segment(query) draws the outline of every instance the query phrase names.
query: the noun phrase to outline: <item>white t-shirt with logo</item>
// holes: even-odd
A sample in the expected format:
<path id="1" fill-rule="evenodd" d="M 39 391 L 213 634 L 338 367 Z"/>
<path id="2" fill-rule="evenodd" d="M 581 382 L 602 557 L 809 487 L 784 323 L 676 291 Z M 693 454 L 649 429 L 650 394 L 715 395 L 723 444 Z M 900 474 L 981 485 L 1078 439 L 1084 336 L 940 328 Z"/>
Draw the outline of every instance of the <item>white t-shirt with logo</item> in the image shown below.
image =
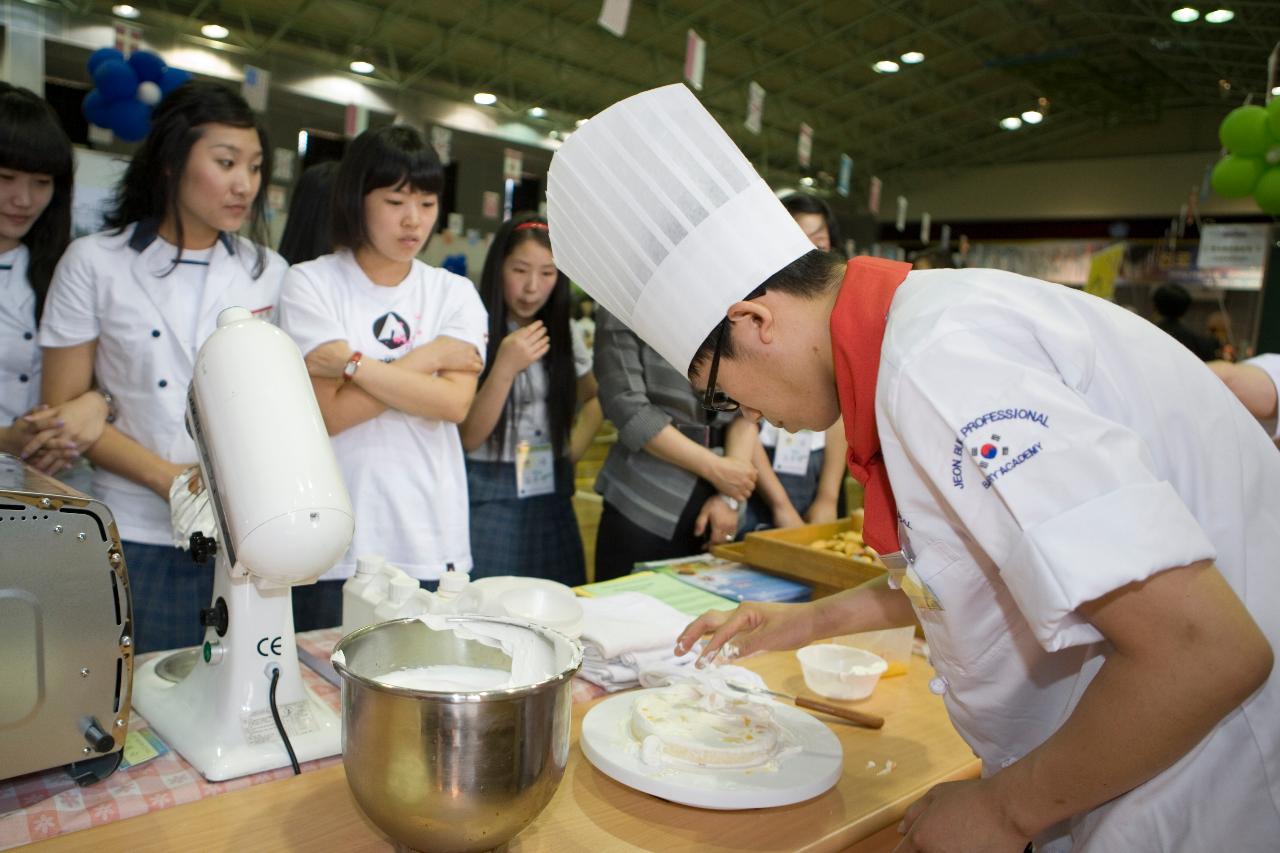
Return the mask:
<path id="1" fill-rule="evenodd" d="M 391 410 L 333 436 L 333 444 L 357 517 L 351 548 L 321 580 L 349 578 L 358 555 L 381 554 L 392 564 L 421 579 L 436 579 L 450 562 L 458 571 L 471 569 L 467 486 L 463 450 L 456 424 Z M 280 323 L 306 354 L 328 341 L 343 340 L 365 357 L 391 362 L 444 334 L 473 344 L 482 357 L 486 351 L 487 314 L 473 284 L 465 278 L 414 260 L 410 274 L 397 286 L 380 286 L 371 282 L 347 250 L 291 267 L 280 298 Z"/>

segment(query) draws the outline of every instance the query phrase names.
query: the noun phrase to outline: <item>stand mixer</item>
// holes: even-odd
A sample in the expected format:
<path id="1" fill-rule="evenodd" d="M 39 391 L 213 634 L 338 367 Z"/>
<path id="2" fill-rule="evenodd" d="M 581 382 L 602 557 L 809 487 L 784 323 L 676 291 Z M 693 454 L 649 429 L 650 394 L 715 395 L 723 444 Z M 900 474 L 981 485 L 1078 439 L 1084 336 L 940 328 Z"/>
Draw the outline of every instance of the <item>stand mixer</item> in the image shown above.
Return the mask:
<path id="1" fill-rule="evenodd" d="M 283 331 L 236 306 L 220 312 L 216 330 L 200 349 L 188 398 L 187 425 L 198 449 L 201 470 L 219 529 L 193 538 L 193 550 L 215 552 L 213 603 L 200 614 L 206 630 L 199 657 L 190 673 L 176 684 L 156 671 L 165 656 L 160 654 L 137 667 L 132 702 L 160 736 L 210 781 L 219 781 L 340 753 L 340 718 L 304 685 L 299 667 L 292 614 L 291 586 L 312 582 L 338 561 L 348 547 L 354 527 L 353 510 L 299 349 Z"/>

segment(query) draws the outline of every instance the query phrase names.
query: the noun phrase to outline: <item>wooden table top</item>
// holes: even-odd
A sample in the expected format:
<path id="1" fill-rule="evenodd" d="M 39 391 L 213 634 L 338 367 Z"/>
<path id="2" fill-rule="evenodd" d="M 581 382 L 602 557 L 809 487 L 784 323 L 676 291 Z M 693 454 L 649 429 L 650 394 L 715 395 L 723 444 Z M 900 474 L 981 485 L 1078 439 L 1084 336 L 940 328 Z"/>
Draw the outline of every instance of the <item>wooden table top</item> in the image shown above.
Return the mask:
<path id="1" fill-rule="evenodd" d="M 928 691 L 931 669 L 917 657 L 906 676 L 883 680 L 871 698 L 849 706 L 886 716 L 885 728 L 875 732 L 818 715 L 837 734 L 844 751 L 844 773 L 835 787 L 820 797 L 796 805 L 756 811 L 709 811 L 670 803 L 625 787 L 592 767 L 578 746 L 582 718 L 595 702 L 574 706 L 573 741 L 566 773 L 554 797 L 537 819 L 508 845 L 508 853 L 560 853 L 635 850 L 759 851 L 792 850 L 817 851 L 844 850 L 896 823 L 914 800 L 940 782 L 978 776 L 979 762 L 949 724 L 941 699 Z M 62 836 L 32 846 L 38 851 L 169 851 L 188 848 L 204 851 L 389 851 L 392 842 L 362 815 L 350 794 L 341 766 L 333 767 Z M 743 664 L 763 675 L 770 688 L 793 694 L 807 693 L 793 652 L 764 654 Z M 888 760 L 897 766 L 882 774 Z"/>

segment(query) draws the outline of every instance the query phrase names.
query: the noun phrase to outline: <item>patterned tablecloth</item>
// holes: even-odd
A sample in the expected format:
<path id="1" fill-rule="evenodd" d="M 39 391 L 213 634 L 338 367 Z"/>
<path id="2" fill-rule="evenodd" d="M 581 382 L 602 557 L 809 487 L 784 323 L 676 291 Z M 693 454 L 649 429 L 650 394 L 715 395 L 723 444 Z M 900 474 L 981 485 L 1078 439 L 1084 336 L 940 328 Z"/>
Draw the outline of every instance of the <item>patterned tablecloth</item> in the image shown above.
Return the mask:
<path id="1" fill-rule="evenodd" d="M 0 781 L 0 850 L 115 821 L 287 777 L 293 773 L 288 766 L 271 771 L 218 783 L 210 783 L 173 750 L 142 764 L 119 771 L 101 782 L 81 788 L 60 768 Z M 325 661 L 342 634 L 336 628 L 298 634 L 299 648 Z M 304 665 L 301 672 L 307 685 L 336 710 L 339 705 L 339 690 Z M 575 702 L 586 701 L 603 694 L 601 689 L 581 679 L 574 679 L 573 692 Z M 302 773 L 340 763 L 340 755 L 301 764 Z M 149 724 L 136 711 L 130 718 L 130 731 L 149 728 Z"/>

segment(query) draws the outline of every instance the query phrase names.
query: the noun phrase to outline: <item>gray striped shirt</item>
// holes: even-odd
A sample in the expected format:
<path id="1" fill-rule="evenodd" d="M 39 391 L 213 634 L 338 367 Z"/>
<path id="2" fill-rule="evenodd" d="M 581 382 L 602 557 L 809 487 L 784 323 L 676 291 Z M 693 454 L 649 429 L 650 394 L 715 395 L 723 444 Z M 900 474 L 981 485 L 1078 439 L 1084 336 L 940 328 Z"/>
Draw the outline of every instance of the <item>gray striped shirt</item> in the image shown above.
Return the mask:
<path id="1" fill-rule="evenodd" d="M 666 426 L 707 426 L 707 415 L 687 378 L 609 313 L 597 307 L 594 364 L 603 414 L 618 428 L 619 441 L 611 448 L 595 484 L 596 491 L 633 523 L 655 535 L 669 539 L 674 535 L 678 520 L 695 487 L 698 477 L 647 452 L 642 448 Z M 732 421 L 736 414 L 720 414 L 709 423 L 723 427 Z"/>

